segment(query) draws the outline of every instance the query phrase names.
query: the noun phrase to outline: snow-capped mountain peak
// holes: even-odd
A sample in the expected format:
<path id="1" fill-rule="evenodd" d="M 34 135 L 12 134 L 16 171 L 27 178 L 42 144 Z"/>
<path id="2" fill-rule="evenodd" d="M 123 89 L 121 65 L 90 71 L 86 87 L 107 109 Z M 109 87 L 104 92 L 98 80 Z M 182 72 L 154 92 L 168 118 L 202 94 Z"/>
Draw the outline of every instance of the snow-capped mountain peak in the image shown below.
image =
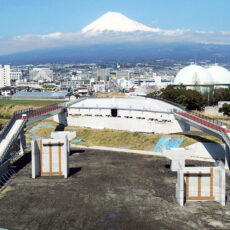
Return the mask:
<path id="1" fill-rule="evenodd" d="M 99 33 L 108 31 L 115 32 L 127 32 L 142 31 L 151 32 L 149 31 L 156 32 L 160 30 L 158 29 L 151 28 L 140 23 L 130 19 L 122 14 L 118 12 L 108 12 L 87 26 L 82 29 L 81 32 L 86 33 Z"/>

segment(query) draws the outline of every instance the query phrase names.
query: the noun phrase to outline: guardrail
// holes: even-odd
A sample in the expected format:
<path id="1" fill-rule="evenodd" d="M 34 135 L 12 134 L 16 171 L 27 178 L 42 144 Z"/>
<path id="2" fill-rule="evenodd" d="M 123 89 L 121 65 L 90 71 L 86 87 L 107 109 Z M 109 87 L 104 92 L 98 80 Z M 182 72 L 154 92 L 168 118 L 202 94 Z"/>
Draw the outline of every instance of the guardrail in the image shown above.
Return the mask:
<path id="1" fill-rule="evenodd" d="M 16 133 L 15 134 L 10 141 L 7 147 L 4 151 L 0 159 L 0 163 L 4 161 L 5 156 L 11 147 L 11 146 L 17 137 L 18 137 L 19 133 L 23 127 L 24 127 L 26 122 L 31 118 L 42 115 L 55 110 L 58 109 L 64 108 L 66 107 L 65 103 L 61 103 L 63 104 L 56 104 L 48 106 L 38 109 L 34 110 L 31 108 L 26 109 L 17 111 L 15 112 L 7 123 L 4 127 L 0 132 L 0 142 L 4 139 L 5 139 L 8 133 L 13 126 L 15 122 L 17 119 L 21 119 L 25 120 L 22 124 L 19 131 Z"/>
<path id="2" fill-rule="evenodd" d="M 227 124 L 223 122 L 216 119 L 213 119 L 209 117 L 195 112 L 189 111 L 187 111 L 188 113 L 198 117 L 202 119 L 204 119 L 209 122 L 213 123 L 219 126 L 227 126 Z"/>
<path id="3" fill-rule="evenodd" d="M 28 115 L 27 116 L 27 119 L 33 118 L 33 117 L 41 115 L 55 110 L 63 108 L 64 110 L 65 106 L 65 103 L 61 104 L 57 104 L 49 106 L 43 107 L 39 109 L 35 110 L 31 110 L 24 114 Z M 23 119 L 22 116 L 21 118 Z"/>
<path id="4" fill-rule="evenodd" d="M 230 138 L 227 134 L 226 132 L 221 131 L 221 135 L 223 139 L 227 144 L 229 147 L 230 149 Z"/>
<path id="5" fill-rule="evenodd" d="M 212 119 L 208 118 L 205 116 L 200 115 L 196 113 L 180 112 L 176 112 L 176 114 L 178 114 L 191 120 L 198 122 L 198 123 L 210 128 L 211 128 L 217 131 L 230 132 L 226 127 L 226 124 L 217 120 Z"/>

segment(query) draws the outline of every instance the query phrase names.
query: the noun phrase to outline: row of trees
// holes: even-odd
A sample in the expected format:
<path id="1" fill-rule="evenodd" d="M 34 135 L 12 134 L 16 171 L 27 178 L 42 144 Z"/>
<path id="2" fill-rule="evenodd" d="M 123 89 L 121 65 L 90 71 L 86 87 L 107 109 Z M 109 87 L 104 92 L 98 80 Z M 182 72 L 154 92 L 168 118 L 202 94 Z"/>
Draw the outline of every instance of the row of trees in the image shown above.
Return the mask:
<path id="1" fill-rule="evenodd" d="M 230 87 L 228 88 L 224 88 L 216 89 L 211 93 L 202 95 L 202 94 L 195 90 L 187 89 L 186 88 L 186 87 L 182 85 L 175 88 L 174 89 L 173 85 L 169 85 L 163 90 L 149 94 L 148 96 L 158 96 L 162 98 L 184 106 L 186 109 L 191 110 L 202 110 L 205 106 L 212 105 L 217 105 L 219 100 L 220 101 L 230 101 Z M 224 111 L 220 111 L 220 112 L 224 112 L 225 115 L 227 115 L 227 108 L 229 108 L 229 116 L 230 114 L 230 106 L 225 105 Z"/>
<path id="2" fill-rule="evenodd" d="M 188 90 L 184 87 L 186 86 L 180 86 L 176 88 L 175 88 L 171 85 L 169 85 L 160 95 L 161 98 L 168 100 L 181 105 L 185 107 L 190 110 L 201 110 L 204 104 L 203 105 L 203 100 L 202 95 L 198 92 L 194 90 L 188 89 Z"/>

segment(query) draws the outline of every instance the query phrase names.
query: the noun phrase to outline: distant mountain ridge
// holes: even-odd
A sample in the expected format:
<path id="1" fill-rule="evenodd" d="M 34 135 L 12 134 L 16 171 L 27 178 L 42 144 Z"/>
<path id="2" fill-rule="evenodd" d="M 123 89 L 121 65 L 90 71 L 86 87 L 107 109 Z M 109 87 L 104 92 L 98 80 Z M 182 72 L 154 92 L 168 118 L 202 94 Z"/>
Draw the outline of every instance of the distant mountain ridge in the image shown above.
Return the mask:
<path id="1" fill-rule="evenodd" d="M 124 43 L 120 44 L 105 44 L 82 46 L 75 46 L 60 48 L 44 49 L 8 55 L 0 56 L 0 64 L 11 64 L 15 65 L 20 64 L 34 64 L 57 63 L 86 63 L 93 62 L 97 63 L 108 62 L 129 62 L 133 63 L 140 62 L 146 62 L 158 59 L 171 59 L 184 61 L 194 59 L 202 60 L 209 59 L 213 60 L 213 63 L 216 57 L 219 62 L 230 62 L 230 45 L 215 45 L 193 44 L 183 44 L 179 43 L 167 44 L 158 44 L 136 43 Z"/>

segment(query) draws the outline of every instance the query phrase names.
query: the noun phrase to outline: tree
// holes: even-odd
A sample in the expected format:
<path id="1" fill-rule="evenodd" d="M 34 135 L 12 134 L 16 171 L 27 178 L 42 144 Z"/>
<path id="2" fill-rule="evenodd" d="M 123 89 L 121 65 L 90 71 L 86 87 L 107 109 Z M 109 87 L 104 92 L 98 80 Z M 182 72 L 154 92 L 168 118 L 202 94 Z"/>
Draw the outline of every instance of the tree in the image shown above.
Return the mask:
<path id="1" fill-rule="evenodd" d="M 188 91 L 187 89 L 185 95 L 186 99 L 183 105 L 187 108 L 185 109 L 192 110 L 200 110 L 202 109 L 204 105 L 202 95 L 198 92 L 194 90 L 189 89 Z"/>
<path id="2" fill-rule="evenodd" d="M 201 110 L 203 107 L 204 106 L 203 99 L 202 95 L 198 92 L 194 90 L 189 89 L 187 90 L 185 86 L 181 85 L 176 88 L 173 87 L 173 85 L 168 85 L 163 91 L 160 96 L 162 98 L 173 102 L 184 106 L 187 108 L 185 109 L 194 110 Z"/>
<path id="3" fill-rule="evenodd" d="M 213 94 L 214 101 L 215 106 L 219 101 L 230 101 L 230 87 L 228 88 L 219 88 L 214 90 L 214 96 Z"/>
<path id="4" fill-rule="evenodd" d="M 223 115 L 230 116 L 230 104 L 224 103 L 222 107 L 220 109 L 219 107 L 219 112 L 223 112 Z"/>

